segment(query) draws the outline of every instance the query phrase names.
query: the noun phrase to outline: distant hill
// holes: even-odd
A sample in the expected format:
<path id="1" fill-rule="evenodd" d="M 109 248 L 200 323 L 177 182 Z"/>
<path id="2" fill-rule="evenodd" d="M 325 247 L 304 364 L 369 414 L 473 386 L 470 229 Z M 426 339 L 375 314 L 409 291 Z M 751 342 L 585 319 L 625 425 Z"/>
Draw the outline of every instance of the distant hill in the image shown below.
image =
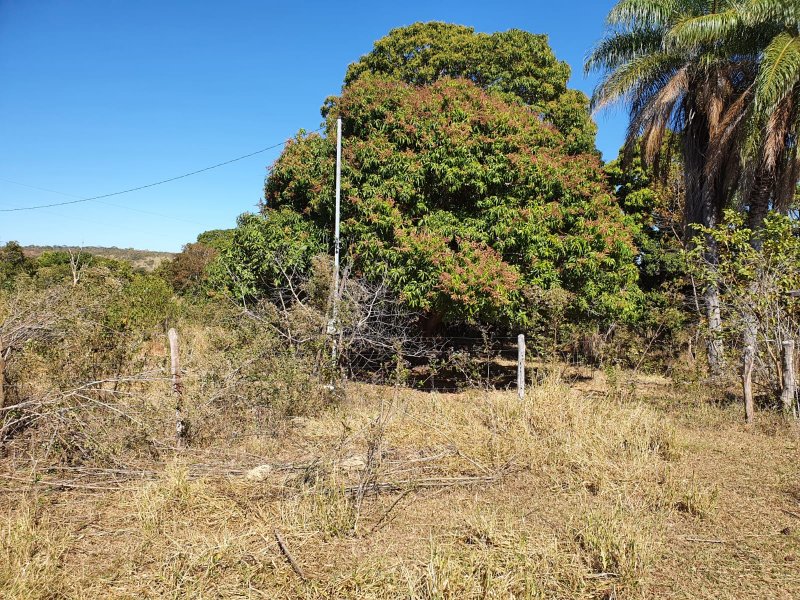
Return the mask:
<path id="1" fill-rule="evenodd" d="M 162 261 L 174 258 L 175 253 L 133 249 L 128 248 L 83 246 L 79 250 L 98 256 L 128 261 L 136 268 L 141 268 L 147 271 L 153 271 Z M 32 245 L 23 247 L 26 254 L 31 257 L 36 257 L 47 251 L 67 251 L 71 249 L 75 252 L 79 247 L 63 246 L 38 246 Z"/>

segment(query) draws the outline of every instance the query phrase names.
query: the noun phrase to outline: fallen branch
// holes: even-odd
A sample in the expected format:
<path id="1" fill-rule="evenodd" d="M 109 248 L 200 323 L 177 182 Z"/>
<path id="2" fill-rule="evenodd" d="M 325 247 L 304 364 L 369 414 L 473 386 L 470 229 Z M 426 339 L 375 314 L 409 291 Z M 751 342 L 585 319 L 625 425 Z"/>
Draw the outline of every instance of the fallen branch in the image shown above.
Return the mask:
<path id="1" fill-rule="evenodd" d="M 294 571 L 303 582 L 309 581 L 303 571 L 290 552 L 278 529 L 274 529 L 274 534 L 280 550 L 287 560 Z"/>
<path id="2" fill-rule="evenodd" d="M 410 490 L 437 488 L 442 488 L 480 484 L 489 484 L 494 483 L 502 477 L 502 474 L 490 476 L 460 477 L 440 478 L 433 478 L 414 480 L 406 480 L 394 482 L 378 482 L 371 485 L 364 489 L 362 486 L 352 486 L 345 489 L 345 493 L 349 496 L 353 496 L 361 491 L 365 494 L 376 495 L 383 493 L 389 493 Z"/>
<path id="3" fill-rule="evenodd" d="M 375 533 L 388 523 L 387 519 L 395 507 L 406 497 L 414 490 L 409 489 L 399 496 L 394 501 L 375 523 L 371 529 L 369 533 Z"/>
<path id="4" fill-rule="evenodd" d="M 49 487 L 56 489 L 83 489 L 95 491 L 118 491 L 125 488 L 120 485 L 111 487 L 107 486 L 80 484 L 68 481 L 40 480 L 34 480 L 2 474 L 0 474 L 0 478 L 12 481 L 24 483 L 31 487 L 38 486 Z M 110 483 L 108 482 L 100 482 L 103 483 Z"/>

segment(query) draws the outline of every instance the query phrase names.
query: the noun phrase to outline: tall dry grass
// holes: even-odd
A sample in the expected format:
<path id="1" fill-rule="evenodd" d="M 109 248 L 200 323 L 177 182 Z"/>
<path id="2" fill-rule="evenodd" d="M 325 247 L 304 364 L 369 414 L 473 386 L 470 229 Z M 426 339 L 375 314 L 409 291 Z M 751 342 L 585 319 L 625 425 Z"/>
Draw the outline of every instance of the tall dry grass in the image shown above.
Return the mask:
<path id="1" fill-rule="evenodd" d="M 449 396 L 363 385 L 350 385 L 345 402 L 291 423 L 289 428 L 233 441 L 226 449 L 190 448 L 142 482 L 124 482 L 125 490 L 88 497 L 76 492 L 63 502 L 44 502 L 32 520 L 35 498 L 22 499 L 7 521 L 2 550 L 9 559 L 0 582 L 0 597 L 24 597 L 28 590 L 41 590 L 41 596 L 115 597 L 416 598 L 519 598 L 646 596 L 647 572 L 663 546 L 664 521 L 679 502 L 676 479 L 665 484 L 664 472 L 683 454 L 681 436 L 670 419 L 643 404 L 584 398 L 553 378 L 531 389 L 523 403 L 513 393 L 477 391 Z M 277 528 L 308 575 L 305 582 L 293 572 L 274 540 Z M 269 464 L 256 481 L 242 475 L 260 462 Z M 676 502 L 657 503 L 666 485 Z M 74 502 L 87 502 L 78 512 L 83 516 L 69 514 Z M 209 462 L 224 449 L 225 464 Z M 15 573 L 36 572 L 22 581 Z M 87 519 L 93 526 L 75 533 Z"/>

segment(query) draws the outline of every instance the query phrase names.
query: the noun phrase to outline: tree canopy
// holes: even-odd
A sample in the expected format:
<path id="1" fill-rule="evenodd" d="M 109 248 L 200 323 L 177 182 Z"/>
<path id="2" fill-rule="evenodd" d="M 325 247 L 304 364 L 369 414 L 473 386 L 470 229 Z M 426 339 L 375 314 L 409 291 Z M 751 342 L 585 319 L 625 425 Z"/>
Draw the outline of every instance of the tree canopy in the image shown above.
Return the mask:
<path id="1" fill-rule="evenodd" d="M 258 298 L 311 265 L 313 254 L 332 250 L 336 118 L 343 118 L 342 237 L 344 256 L 358 275 L 387 283 L 407 306 L 425 313 L 429 325 L 444 321 L 532 326 L 545 313 L 549 291 L 559 290 L 559 305 L 577 319 L 606 320 L 632 315 L 640 298 L 631 223 L 622 213 L 606 181 L 593 141 L 594 130 L 585 98 L 567 91 L 568 68 L 554 57 L 544 37 L 518 31 L 487 35 L 459 26 L 430 22 L 392 31 L 358 62 L 349 67 L 341 96 L 326 101 L 324 134 L 299 132 L 268 171 L 261 215 L 243 215 L 229 247 L 222 249 L 213 280 L 223 283 L 240 298 Z M 571 106 L 580 117 L 559 128 L 552 108 Z"/>
<path id="2" fill-rule="evenodd" d="M 520 100 L 482 89 L 469 80 L 444 78 L 422 88 L 382 75 L 365 75 L 348 85 L 336 103 L 337 115 L 329 114 L 326 135 L 298 135 L 272 167 L 265 186 L 264 219 L 283 224 L 287 210 L 304 218 L 307 233 L 329 231 L 333 218 L 335 116 L 342 115 L 344 124 L 342 234 L 347 253 L 357 270 L 370 278 L 385 278 L 409 306 L 427 312 L 437 323 L 440 319 L 510 323 L 527 323 L 538 314 L 541 291 L 562 287 L 575 295 L 570 306 L 580 316 L 610 317 L 632 310 L 638 293 L 630 231 L 604 180 L 598 157 L 593 154 L 570 155 L 563 137 Z"/>
<path id="3" fill-rule="evenodd" d="M 374 44 L 373 50 L 349 66 L 345 78 L 345 88 L 368 74 L 384 75 L 416 86 L 427 86 L 442 78 L 461 78 L 470 80 L 479 87 L 511 95 L 523 101 L 550 123 L 565 137 L 567 150 L 574 153 L 594 151 L 596 128 L 588 113 L 588 99 L 582 92 L 566 88 L 571 69 L 566 62 L 557 60 L 548 43 L 547 36 L 516 29 L 488 34 L 475 32 L 472 27 L 438 22 L 428 22 L 395 29 Z"/>

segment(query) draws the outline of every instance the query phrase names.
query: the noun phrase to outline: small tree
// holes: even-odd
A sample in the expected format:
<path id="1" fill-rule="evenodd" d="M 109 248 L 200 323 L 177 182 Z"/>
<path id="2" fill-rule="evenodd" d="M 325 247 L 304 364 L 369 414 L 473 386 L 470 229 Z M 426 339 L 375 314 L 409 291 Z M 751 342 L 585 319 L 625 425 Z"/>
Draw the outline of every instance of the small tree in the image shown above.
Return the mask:
<path id="1" fill-rule="evenodd" d="M 21 285 L 13 292 L 0 293 L 0 410 L 6 407 L 8 392 L 8 368 L 13 355 L 23 350 L 26 344 L 58 336 L 58 325 L 63 323 L 69 316 L 64 308 L 66 298 L 68 294 L 66 288 L 59 286 L 40 292 L 29 285 Z M 0 413 L 0 421 L 4 415 Z"/>
<path id="2" fill-rule="evenodd" d="M 212 246 L 199 242 L 184 245 L 181 252 L 170 261 L 166 261 L 159 266 L 158 272 L 167 279 L 175 291 L 182 293 L 189 293 L 196 292 L 201 289 L 208 279 L 207 267 L 213 263 L 219 252 Z"/>
<path id="3" fill-rule="evenodd" d="M 8 241 L 0 250 L 0 287 L 10 288 L 14 280 L 19 274 L 30 271 L 31 264 L 31 260 L 27 258 L 21 245 L 15 241 Z"/>
<path id="4" fill-rule="evenodd" d="M 751 315 L 757 322 L 755 382 L 775 397 L 781 388 L 783 378 L 782 349 L 784 341 L 800 338 L 800 303 L 789 292 L 800 288 L 800 223 L 782 215 L 772 214 L 766 218 L 761 232 L 762 246 L 759 250 L 751 244 L 753 233 L 745 224 L 745 216 L 734 211 L 726 211 L 723 225 L 717 228 L 704 228 L 700 230 L 719 247 L 721 260 L 715 269 L 698 260 L 698 276 L 718 286 L 722 294 L 722 304 L 726 333 L 732 341 L 738 339 L 744 329 L 751 326 Z M 695 260 L 702 255 L 702 245 L 692 253 Z"/>

